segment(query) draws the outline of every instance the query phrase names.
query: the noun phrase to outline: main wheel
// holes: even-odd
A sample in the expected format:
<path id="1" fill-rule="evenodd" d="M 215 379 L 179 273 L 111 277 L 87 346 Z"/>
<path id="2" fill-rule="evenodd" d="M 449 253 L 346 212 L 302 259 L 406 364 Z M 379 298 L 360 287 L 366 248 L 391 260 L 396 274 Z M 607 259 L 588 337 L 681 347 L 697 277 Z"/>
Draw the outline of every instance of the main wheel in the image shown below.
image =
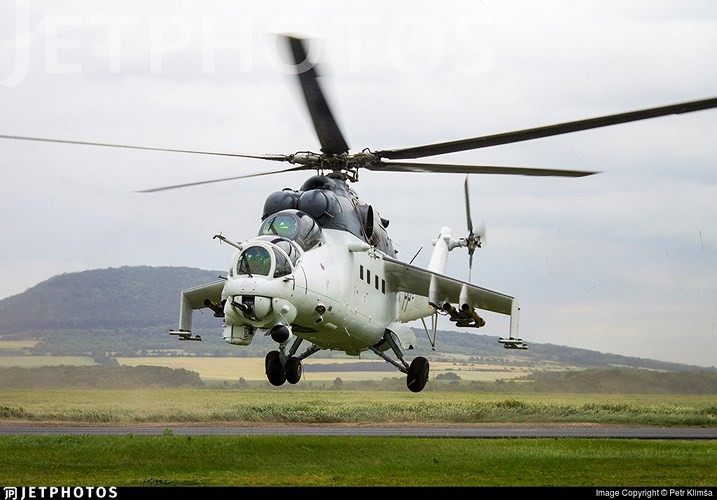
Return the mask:
<path id="1" fill-rule="evenodd" d="M 286 380 L 291 384 L 295 384 L 299 382 L 301 378 L 302 374 L 302 365 L 300 360 L 292 355 L 287 361 L 285 369 L 286 376 Z"/>
<path id="2" fill-rule="evenodd" d="M 413 392 L 419 392 L 423 390 L 428 380 L 429 374 L 429 363 L 427 359 L 423 357 L 416 357 L 411 363 L 408 370 L 407 381 L 407 388 Z"/>
<path id="3" fill-rule="evenodd" d="M 266 355 L 265 362 L 265 366 L 267 378 L 270 383 L 275 386 L 282 386 L 287 380 L 286 374 L 281 362 L 279 351 L 271 351 Z"/>

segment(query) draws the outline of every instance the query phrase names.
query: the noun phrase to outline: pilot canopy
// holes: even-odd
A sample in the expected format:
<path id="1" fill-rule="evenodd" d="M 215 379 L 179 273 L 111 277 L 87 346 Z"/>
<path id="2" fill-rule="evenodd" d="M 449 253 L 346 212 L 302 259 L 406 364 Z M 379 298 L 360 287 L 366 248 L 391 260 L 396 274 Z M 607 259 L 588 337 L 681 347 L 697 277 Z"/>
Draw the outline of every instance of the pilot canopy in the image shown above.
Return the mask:
<path id="1" fill-rule="evenodd" d="M 262 222 L 259 232 L 259 236 L 244 244 L 241 250 L 237 253 L 236 262 L 232 270 L 231 276 L 268 277 L 277 278 L 291 274 L 300 259 L 303 252 L 320 245 L 325 241 L 321 229 L 315 221 L 305 213 L 293 209 L 279 212 L 268 217 Z"/>
<path id="2" fill-rule="evenodd" d="M 268 216 L 262 223 L 259 232 L 259 239 L 267 239 L 263 237 L 278 237 L 295 242 L 304 252 L 324 243 L 324 239 L 322 231 L 319 225 L 312 217 L 301 211 L 293 209 L 287 209 Z"/>

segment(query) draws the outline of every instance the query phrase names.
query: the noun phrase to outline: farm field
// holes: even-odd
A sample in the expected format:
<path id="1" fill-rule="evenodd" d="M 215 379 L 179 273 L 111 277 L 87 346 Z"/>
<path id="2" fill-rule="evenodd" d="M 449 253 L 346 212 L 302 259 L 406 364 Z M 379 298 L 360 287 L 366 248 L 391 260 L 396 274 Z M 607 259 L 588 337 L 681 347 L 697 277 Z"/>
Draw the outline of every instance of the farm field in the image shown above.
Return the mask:
<path id="1" fill-rule="evenodd" d="M 38 341 L 34 340 L 0 340 L 0 351 L 5 350 L 11 350 L 9 351 L 26 349 L 34 347 L 37 345 Z"/>
<path id="2" fill-rule="evenodd" d="M 0 367 L 16 367 L 29 368 L 43 366 L 57 366 L 61 365 L 82 366 L 88 366 L 96 364 L 91 357 L 85 356 L 32 356 L 11 355 L 7 356 L 0 356 Z"/>
<path id="3" fill-rule="evenodd" d="M 116 358 L 121 365 L 132 366 L 144 365 L 186 369 L 197 372 L 205 382 L 220 380 L 236 381 L 242 378 L 248 381 L 265 381 L 264 358 L 226 358 L 186 357 L 140 357 L 138 358 Z M 454 372 L 464 381 L 487 381 L 520 377 L 531 372 L 533 370 L 513 368 L 507 369 L 501 366 L 483 365 L 475 365 L 463 363 L 458 364 L 450 362 L 431 362 L 431 376 L 434 377 L 442 373 Z M 341 371 L 331 372 L 311 370 L 312 365 L 347 363 L 352 363 L 365 360 L 349 359 L 329 359 L 317 358 L 304 362 L 303 380 L 314 382 L 331 382 L 338 377 L 345 381 L 368 380 L 380 380 L 384 378 L 403 377 L 401 373 L 392 367 L 384 371 Z M 377 360 L 372 363 L 382 364 L 382 360 Z"/>
<path id="4" fill-rule="evenodd" d="M 232 383 L 242 379 L 249 382 L 266 381 L 263 357 L 241 357 L 160 356 L 156 357 L 116 357 L 119 364 L 125 366 L 154 366 L 188 370 L 198 373 L 201 379 L 208 383 L 226 381 Z M 364 358 L 310 358 L 303 363 L 304 369 L 302 380 L 314 383 L 332 383 L 337 377 L 346 382 L 380 380 L 386 378 L 401 378 L 406 377 L 396 369 L 381 360 L 368 356 Z M 442 374 L 452 373 L 464 381 L 490 381 L 515 379 L 532 373 L 535 369 L 550 370 L 557 367 L 532 367 L 481 363 L 474 363 L 457 355 L 453 361 L 430 361 L 431 379 Z M 90 356 L 33 356 L 13 354 L 13 350 L 20 350 L 31 346 L 26 342 L 0 341 L 0 368 L 18 367 L 25 368 L 66 365 L 75 366 L 88 366 L 97 364 Z M 346 370 L 326 371 L 317 368 L 322 365 L 363 362 L 370 362 L 383 369 L 350 371 Z M 562 366 L 560 370 L 571 369 Z"/>
<path id="5" fill-rule="evenodd" d="M 265 381 L 264 364 L 264 357 L 201 357 L 185 356 L 163 357 L 118 357 L 116 361 L 125 366 L 157 366 L 195 371 L 205 382 L 224 381 L 235 382 L 241 379 L 248 381 Z M 457 355 L 450 361 L 435 361 L 429 359 L 432 377 L 451 372 L 459 376 L 462 381 L 493 381 L 499 379 L 513 379 L 531 373 L 532 369 L 522 366 L 479 364 Z M 345 381 L 377 380 L 403 376 L 398 370 L 388 365 L 385 370 L 370 371 L 366 370 L 329 372 L 325 371 L 315 371 L 311 368 L 321 365 L 344 363 L 369 362 L 382 365 L 383 361 L 372 356 L 363 358 L 310 358 L 304 362 L 303 380 L 314 382 L 332 382 L 338 377 Z M 38 341 L 16 341 L 0 340 L 0 367 L 20 367 L 24 368 L 65 365 L 76 366 L 87 366 L 97 364 L 90 356 L 35 356 L 21 355 L 20 351 L 33 347 Z"/>

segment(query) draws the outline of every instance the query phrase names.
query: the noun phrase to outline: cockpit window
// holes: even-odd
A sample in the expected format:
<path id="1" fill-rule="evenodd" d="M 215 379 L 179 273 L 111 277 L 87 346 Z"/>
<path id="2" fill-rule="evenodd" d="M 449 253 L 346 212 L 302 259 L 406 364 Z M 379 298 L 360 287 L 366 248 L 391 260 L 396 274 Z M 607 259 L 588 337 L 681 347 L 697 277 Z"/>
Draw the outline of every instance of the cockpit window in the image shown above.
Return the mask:
<path id="1" fill-rule="evenodd" d="M 286 256 L 281 252 L 277 248 L 273 249 L 275 257 L 276 264 L 273 276 L 276 278 L 288 275 L 292 273 L 292 268 Z"/>
<path id="2" fill-rule="evenodd" d="M 294 242 L 286 238 L 266 235 L 257 237 L 256 240 L 268 242 L 276 246 L 286 254 L 293 265 L 296 266 L 301 255 L 301 251 L 298 245 Z"/>
<path id="3" fill-rule="evenodd" d="M 261 234 L 268 235 L 272 234 L 292 239 L 296 236 L 298 222 L 295 216 L 286 214 L 284 215 L 278 214 L 268 218 L 261 227 Z"/>
<path id="4" fill-rule="evenodd" d="M 323 243 L 323 234 L 319 225 L 312 217 L 303 212 L 292 209 L 287 209 L 279 212 L 268 217 L 262 224 L 259 233 L 260 236 L 280 236 L 291 240 L 295 242 L 305 251 Z"/>
<path id="5" fill-rule="evenodd" d="M 269 276 L 271 268 L 271 257 L 268 250 L 259 246 L 253 246 L 246 249 L 240 256 L 237 262 L 237 275 L 247 275 L 251 276 L 255 275 L 260 276 Z"/>

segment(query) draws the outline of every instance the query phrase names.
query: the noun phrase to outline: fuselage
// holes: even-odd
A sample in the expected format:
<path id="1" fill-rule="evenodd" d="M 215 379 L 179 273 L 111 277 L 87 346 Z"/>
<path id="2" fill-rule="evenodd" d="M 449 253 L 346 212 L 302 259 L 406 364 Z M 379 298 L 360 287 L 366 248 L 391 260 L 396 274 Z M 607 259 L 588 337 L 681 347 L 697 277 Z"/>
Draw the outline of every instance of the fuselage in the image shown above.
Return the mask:
<path id="1" fill-rule="evenodd" d="M 279 323 L 289 326 L 294 335 L 305 339 L 324 349 L 335 349 L 358 353 L 379 342 L 388 325 L 399 320 L 399 293 L 388 291 L 382 270 L 382 261 L 373 251 L 363 250 L 365 243 L 347 231 L 325 230 L 323 244 L 302 253 L 290 274 L 277 277 L 235 273 L 227 279 L 223 292 L 225 323 L 250 326 L 268 330 Z M 269 306 L 253 317 L 237 307 L 237 303 L 257 303 L 257 298 L 268 299 Z M 243 246 L 250 248 L 255 245 L 269 246 L 273 243 L 249 240 Z M 236 268 L 242 256 L 242 250 L 237 250 L 233 260 Z M 356 251 L 347 250 L 353 247 Z"/>
<path id="2" fill-rule="evenodd" d="M 394 251 L 384 227 L 387 221 L 380 219 L 370 206 L 361 204 L 342 182 L 318 176 L 311 179 L 306 190 L 278 192 L 268 198 L 258 236 L 240 244 L 234 255 L 222 296 L 226 341 L 246 345 L 256 333 L 266 333 L 283 326 L 296 336 L 312 343 L 320 349 L 339 350 L 356 355 L 380 343 L 387 330 L 394 331 L 401 342 L 411 343 L 411 333 L 399 326 L 405 322 L 431 315 L 433 311 L 425 298 L 411 296 L 391 289 L 385 277 L 383 256 Z"/>

